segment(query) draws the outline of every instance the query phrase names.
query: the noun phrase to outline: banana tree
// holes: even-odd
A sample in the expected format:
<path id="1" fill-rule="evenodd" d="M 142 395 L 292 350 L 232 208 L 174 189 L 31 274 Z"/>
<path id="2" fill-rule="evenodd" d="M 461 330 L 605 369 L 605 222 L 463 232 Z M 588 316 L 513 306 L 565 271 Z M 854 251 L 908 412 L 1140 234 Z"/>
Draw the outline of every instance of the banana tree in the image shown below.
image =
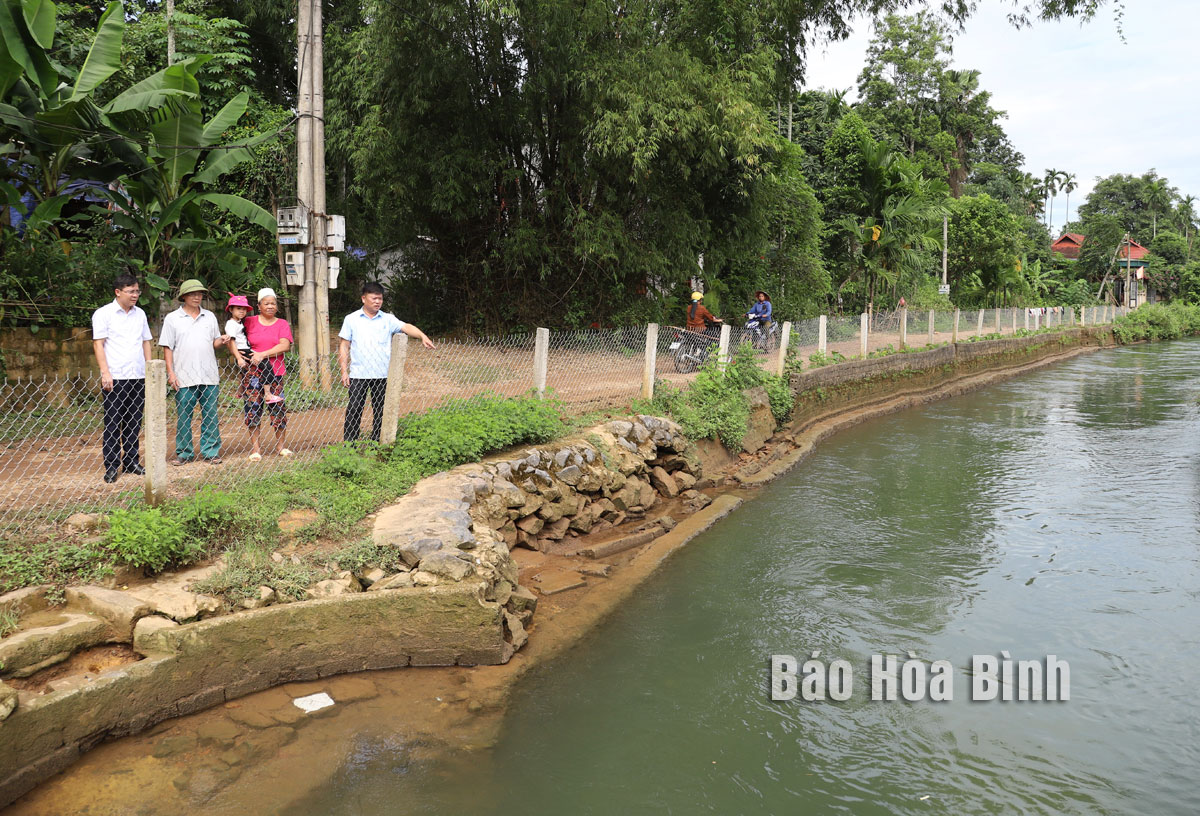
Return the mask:
<path id="1" fill-rule="evenodd" d="M 253 157 L 253 146 L 277 135 L 274 130 L 237 145 L 220 144 L 221 136 L 244 115 L 250 98 L 246 92 L 236 95 L 207 121 L 203 121 L 196 70 L 207 60 L 203 56 L 177 63 L 125 92 L 150 99 L 167 92 L 175 92 L 171 105 L 159 108 L 148 124 L 149 142 L 130 137 L 113 145 L 129 168 L 116 187 L 102 193 L 113 204 L 112 223 L 130 232 L 146 248 L 145 273 L 152 288 L 167 288 L 176 254 L 182 250 L 201 251 L 222 246 L 209 240 L 210 228 L 202 206 L 207 203 L 273 233 L 276 219 L 262 207 L 240 196 L 208 190 L 222 175 Z"/>

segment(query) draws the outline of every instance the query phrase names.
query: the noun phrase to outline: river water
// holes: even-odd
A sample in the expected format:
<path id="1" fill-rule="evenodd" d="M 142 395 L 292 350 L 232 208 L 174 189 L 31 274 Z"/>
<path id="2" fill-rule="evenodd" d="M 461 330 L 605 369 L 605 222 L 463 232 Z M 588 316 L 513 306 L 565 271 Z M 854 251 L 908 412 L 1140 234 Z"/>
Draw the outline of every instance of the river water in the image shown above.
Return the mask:
<path id="1" fill-rule="evenodd" d="M 1091 353 L 973 393 L 865 423 L 825 441 L 809 459 L 678 553 L 587 640 L 526 676 L 508 706 L 498 744 L 489 749 L 446 753 L 404 739 L 403 713 L 316 721 L 305 727 L 324 747 L 297 749 L 337 770 L 298 802 L 285 775 L 276 785 L 238 783 L 221 796 L 232 812 L 283 812 L 290 816 L 414 814 L 974 813 L 1189 814 L 1200 812 L 1200 718 L 1191 681 L 1200 676 L 1200 342 L 1175 342 Z M 972 701 L 971 655 L 1003 652 L 1016 661 L 1056 656 L 1069 664 L 1069 701 Z M 923 661 L 948 660 L 954 668 L 952 701 L 870 701 L 870 656 L 911 652 Z M 846 659 L 853 670 L 853 693 L 847 701 L 770 700 L 770 655 L 791 654 L 804 661 L 816 650 L 823 661 Z M 123 772 L 99 755 L 96 773 Z M 136 812 L 158 812 L 144 798 Z"/>
<path id="2" fill-rule="evenodd" d="M 867 423 L 826 441 L 808 461 L 682 551 L 618 613 L 581 645 L 536 672 L 513 698 L 499 745 L 482 756 L 409 763 L 403 746 L 382 736 L 361 738 L 326 789 L 290 810 L 293 815 L 424 813 L 997 813 L 1194 813 L 1200 810 L 1200 719 L 1192 683 L 1200 674 L 1200 426 L 1200 343 L 1180 342 L 1097 352 L 971 394 Z M 1069 663 L 1070 701 L 971 701 L 969 669 L 972 654 L 998 655 L 1003 649 L 1016 661 L 1055 655 Z M 847 702 L 770 701 L 769 655 L 787 653 L 804 660 L 814 651 L 851 663 L 855 686 Z M 869 661 L 875 653 L 952 661 L 955 685 L 952 702 L 870 701 Z"/>

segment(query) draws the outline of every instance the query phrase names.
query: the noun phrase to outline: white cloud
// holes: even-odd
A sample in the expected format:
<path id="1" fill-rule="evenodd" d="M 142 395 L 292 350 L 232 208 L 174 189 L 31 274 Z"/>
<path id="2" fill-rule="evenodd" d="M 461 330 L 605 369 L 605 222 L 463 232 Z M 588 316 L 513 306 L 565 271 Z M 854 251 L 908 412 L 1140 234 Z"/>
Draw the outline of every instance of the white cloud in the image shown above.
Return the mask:
<path id="1" fill-rule="evenodd" d="M 993 94 L 993 106 L 1009 114 L 1003 125 L 1017 149 L 1026 156 L 1026 170 L 1039 175 L 1048 167 L 1075 173 L 1080 187 L 1070 196 L 1073 215 L 1097 178 L 1117 173 L 1140 174 L 1154 167 L 1184 194 L 1200 195 L 1200 152 L 1195 146 L 1200 126 L 1200 106 L 1194 105 L 1197 58 L 1193 33 L 1200 18 L 1195 0 L 1143 0 L 1127 6 L 1122 40 L 1108 11 L 1084 26 L 1075 21 L 1036 24 L 1017 31 L 1006 20 L 1008 5 L 991 0 L 955 38 L 953 61 L 957 67 L 981 70 L 981 86 Z M 855 88 L 870 36 L 870 24 L 862 22 L 848 40 L 811 54 L 807 80 L 810 87 Z M 1057 226 L 1063 223 L 1061 196 L 1054 217 Z"/>

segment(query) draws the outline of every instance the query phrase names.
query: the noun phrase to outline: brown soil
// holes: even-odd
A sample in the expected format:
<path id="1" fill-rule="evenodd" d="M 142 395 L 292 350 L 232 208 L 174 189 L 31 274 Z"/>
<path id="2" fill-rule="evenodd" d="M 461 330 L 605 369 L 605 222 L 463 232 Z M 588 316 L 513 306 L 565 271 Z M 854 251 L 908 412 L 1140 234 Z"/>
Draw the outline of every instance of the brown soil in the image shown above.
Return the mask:
<path id="1" fill-rule="evenodd" d="M 77 652 L 65 661 L 24 679 L 8 678 L 3 682 L 19 690 L 41 694 L 47 691 L 47 684 L 55 680 L 72 676 L 94 676 L 110 669 L 140 661 L 142 657 L 126 644 L 114 644 L 94 647 Z"/>

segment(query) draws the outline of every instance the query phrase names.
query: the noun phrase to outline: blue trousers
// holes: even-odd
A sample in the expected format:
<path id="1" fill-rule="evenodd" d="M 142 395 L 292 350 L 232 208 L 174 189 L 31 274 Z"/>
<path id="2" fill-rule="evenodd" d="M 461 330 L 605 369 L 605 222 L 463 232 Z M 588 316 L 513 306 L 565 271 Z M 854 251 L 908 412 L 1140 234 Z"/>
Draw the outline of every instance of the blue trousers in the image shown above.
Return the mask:
<path id="1" fill-rule="evenodd" d="M 210 459 L 218 456 L 221 448 L 221 439 L 219 429 L 218 402 L 219 385 L 198 385 L 179 389 L 176 393 L 177 411 L 176 442 L 176 457 L 182 461 L 190 461 L 194 455 L 192 428 L 192 419 L 194 408 L 199 404 L 201 416 L 200 453 L 203 458 Z"/>

